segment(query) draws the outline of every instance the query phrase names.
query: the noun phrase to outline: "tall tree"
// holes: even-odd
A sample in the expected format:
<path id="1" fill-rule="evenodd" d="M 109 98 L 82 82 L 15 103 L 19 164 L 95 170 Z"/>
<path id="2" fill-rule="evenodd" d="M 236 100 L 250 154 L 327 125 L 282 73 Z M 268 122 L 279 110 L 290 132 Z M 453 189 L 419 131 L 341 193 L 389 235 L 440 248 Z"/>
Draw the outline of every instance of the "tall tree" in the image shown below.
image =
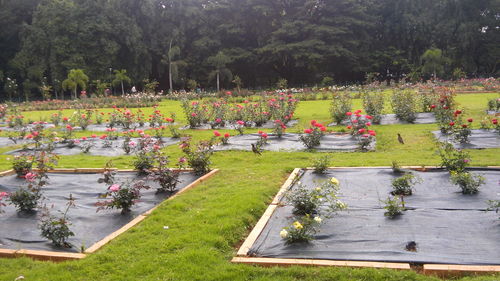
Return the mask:
<path id="1" fill-rule="evenodd" d="M 131 83 L 131 79 L 127 76 L 127 70 L 123 69 L 121 70 L 114 70 L 114 78 L 112 82 L 113 85 L 121 85 L 122 96 L 126 95 L 125 94 L 124 89 L 124 83 L 130 84 Z"/>
<path id="2" fill-rule="evenodd" d="M 214 67 L 215 69 L 210 73 L 210 77 L 215 77 L 216 78 L 217 86 L 217 91 L 220 91 L 220 83 L 221 77 L 226 81 L 231 81 L 232 79 L 232 72 L 227 68 L 227 64 L 231 61 L 229 57 L 225 55 L 222 51 L 220 51 L 214 56 L 212 56 L 207 59 L 208 63 Z"/>
<path id="3" fill-rule="evenodd" d="M 446 59 L 443 55 L 441 50 L 436 48 L 431 48 L 427 50 L 426 50 L 422 56 L 421 58 L 423 62 L 423 64 L 422 71 L 426 74 L 432 74 L 434 81 L 437 77 L 438 72 L 439 73 L 443 73 L 444 69 L 444 65 L 446 61 Z"/>
<path id="4" fill-rule="evenodd" d="M 77 97 L 77 90 L 79 86 L 82 90 L 85 90 L 89 79 L 82 69 L 71 69 L 67 77 L 62 83 L 62 88 L 65 90 L 73 90 L 74 96 L 73 98 L 76 99 Z"/>

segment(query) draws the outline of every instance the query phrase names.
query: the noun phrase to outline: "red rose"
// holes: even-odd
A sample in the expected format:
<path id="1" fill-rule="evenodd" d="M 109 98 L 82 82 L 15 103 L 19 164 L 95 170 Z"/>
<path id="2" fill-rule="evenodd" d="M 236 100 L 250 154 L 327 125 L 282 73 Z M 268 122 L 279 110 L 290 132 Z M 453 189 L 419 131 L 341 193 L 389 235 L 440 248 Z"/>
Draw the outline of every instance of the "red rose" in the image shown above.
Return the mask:
<path id="1" fill-rule="evenodd" d="M 346 114 L 347 116 L 351 116 L 352 114 L 352 112 L 347 112 Z"/>
<path id="2" fill-rule="evenodd" d="M 304 133 L 309 134 L 311 134 L 313 130 L 311 129 L 306 129 L 305 128 Z"/>
<path id="3" fill-rule="evenodd" d="M 466 121 L 471 122 L 473 122 L 473 120 L 474 119 L 470 118 Z"/>
<path id="4" fill-rule="evenodd" d="M 224 138 L 229 138 L 230 136 L 230 134 L 229 133 L 225 133 L 224 136 Z"/>
<path id="5" fill-rule="evenodd" d="M 216 137 L 220 137 L 222 135 L 217 131 L 215 131 L 213 132 Z"/>
<path id="6" fill-rule="evenodd" d="M 449 124 L 450 126 L 454 126 L 455 124 L 455 122 L 450 122 Z"/>

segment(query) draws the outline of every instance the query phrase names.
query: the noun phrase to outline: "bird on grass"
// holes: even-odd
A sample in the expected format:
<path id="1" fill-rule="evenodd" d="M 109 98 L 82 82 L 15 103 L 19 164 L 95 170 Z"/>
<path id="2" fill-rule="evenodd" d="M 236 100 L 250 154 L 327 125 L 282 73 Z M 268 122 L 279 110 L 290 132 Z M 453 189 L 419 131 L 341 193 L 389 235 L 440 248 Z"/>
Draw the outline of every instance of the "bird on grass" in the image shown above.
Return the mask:
<path id="1" fill-rule="evenodd" d="M 399 134 L 401 133 L 397 133 L 398 137 L 398 140 L 400 144 L 405 144 L 403 139 L 401 135 Z"/>
<path id="2" fill-rule="evenodd" d="M 252 151 L 256 154 L 261 155 L 261 152 L 259 147 L 252 143 L 252 145 L 251 143 Z"/>

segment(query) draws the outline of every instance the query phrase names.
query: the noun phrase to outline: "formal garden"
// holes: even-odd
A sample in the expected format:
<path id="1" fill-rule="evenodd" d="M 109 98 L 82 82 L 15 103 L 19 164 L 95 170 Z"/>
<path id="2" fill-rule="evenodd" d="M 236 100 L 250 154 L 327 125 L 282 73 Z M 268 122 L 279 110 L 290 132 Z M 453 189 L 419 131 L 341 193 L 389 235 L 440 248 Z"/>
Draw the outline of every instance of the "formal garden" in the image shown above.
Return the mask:
<path id="1" fill-rule="evenodd" d="M 152 105 L 147 102 L 132 108 L 113 106 L 109 108 L 85 107 L 86 100 L 74 100 L 75 109 L 24 111 L 15 103 L 2 105 L 1 148 L 0 204 L 1 238 L 2 267 L 10 269 L 0 273 L 2 280 L 13 280 L 19 277 L 58 280 L 85 278 L 126 279 L 130 277 L 198 279 L 242 279 L 255 275 L 259 279 L 368 279 L 423 280 L 449 275 L 449 270 L 432 270 L 434 264 L 498 266 L 498 193 L 500 138 L 498 121 L 493 103 L 498 101 L 499 93 L 462 93 L 455 88 L 433 85 L 428 92 L 415 87 L 380 87 L 376 89 L 321 89 L 270 91 L 237 98 L 237 93 L 228 91 L 216 96 L 177 100 L 160 98 Z M 301 260 L 311 264 L 342 266 L 338 268 L 302 267 Z M 305 91 L 320 98 L 301 101 Z M 483 273 L 470 280 L 491 280 Z M 477 274 L 477 268 L 459 275 Z M 258 268 L 244 263 L 266 265 Z M 267 267 L 282 264 L 288 267 Z"/>
<path id="2" fill-rule="evenodd" d="M 0 0 L 0 228 L 0 281 L 41 280 L 371 280 L 429 280 L 500 281 L 500 47 L 499 0 L 374 0 L 265 0 Z"/>

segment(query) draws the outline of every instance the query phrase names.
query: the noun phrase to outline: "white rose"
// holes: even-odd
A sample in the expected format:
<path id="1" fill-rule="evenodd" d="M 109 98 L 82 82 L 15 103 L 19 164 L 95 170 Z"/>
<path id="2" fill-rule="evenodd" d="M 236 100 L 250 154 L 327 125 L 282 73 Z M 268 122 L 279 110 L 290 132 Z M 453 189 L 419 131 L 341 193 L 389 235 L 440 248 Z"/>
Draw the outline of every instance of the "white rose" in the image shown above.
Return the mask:
<path id="1" fill-rule="evenodd" d="M 316 216 L 315 218 L 314 216 L 314 221 L 318 223 L 321 223 L 322 221 L 322 219 L 320 217 Z"/>
<path id="2" fill-rule="evenodd" d="M 280 233 L 280 237 L 283 239 L 287 237 L 288 235 L 288 234 L 287 230 L 283 229 Z"/>

